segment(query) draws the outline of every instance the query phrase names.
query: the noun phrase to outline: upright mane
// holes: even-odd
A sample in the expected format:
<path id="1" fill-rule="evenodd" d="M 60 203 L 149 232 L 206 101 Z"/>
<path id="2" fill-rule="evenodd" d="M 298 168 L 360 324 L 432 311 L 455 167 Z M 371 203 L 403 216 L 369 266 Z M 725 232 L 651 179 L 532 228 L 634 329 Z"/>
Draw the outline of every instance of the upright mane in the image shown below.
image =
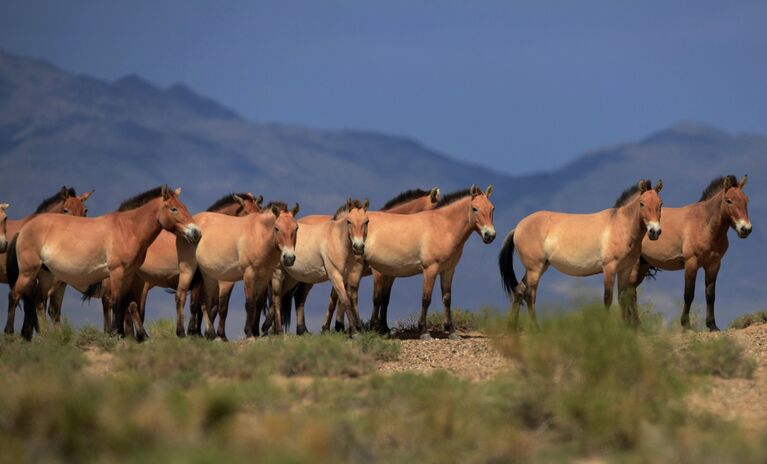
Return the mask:
<path id="1" fill-rule="evenodd" d="M 404 191 L 388 201 L 381 209 L 383 211 L 393 208 L 393 207 L 406 202 L 429 195 L 431 191 L 425 191 L 421 189 L 409 189 L 411 190 Z"/>
<path id="2" fill-rule="evenodd" d="M 118 212 L 122 212 L 130 210 L 137 208 L 162 195 L 162 186 L 146 191 L 126 200 L 122 202 L 117 210 Z"/>
<path id="3" fill-rule="evenodd" d="M 737 186 L 738 182 L 737 178 L 733 175 L 726 176 L 721 176 L 713 179 L 703 192 L 699 200 L 699 202 L 705 201 L 711 198 L 721 191 L 724 187 L 724 183 L 725 179 L 730 179 L 732 185 Z"/>
<path id="4" fill-rule="evenodd" d="M 221 197 L 209 207 L 206 211 L 210 212 L 214 212 L 224 208 L 233 204 L 239 204 L 234 198 L 235 195 L 244 198 L 249 198 L 248 193 L 231 193 Z"/>
<path id="5" fill-rule="evenodd" d="M 354 199 L 351 203 L 347 201 L 337 209 L 332 218 L 334 220 L 338 219 L 341 214 L 349 212 L 352 209 L 358 208 L 362 208 L 363 206 L 362 202 L 358 199 Z"/>
<path id="6" fill-rule="evenodd" d="M 63 199 L 61 195 L 63 191 L 67 192 L 68 196 L 72 197 L 76 196 L 75 188 L 68 187 L 70 188 L 64 187 L 59 191 L 55 194 L 48 198 L 42 201 L 38 206 L 34 213 L 35 214 L 45 213 L 50 207 L 59 202 Z"/>
<path id="7" fill-rule="evenodd" d="M 639 184 L 635 184 L 622 192 L 615 202 L 613 208 L 620 208 L 624 206 L 638 194 L 640 190 Z M 646 182 L 651 185 L 650 180 L 646 180 Z"/>
<path id="8" fill-rule="evenodd" d="M 272 207 L 272 206 L 276 206 L 281 212 L 286 212 L 288 211 L 288 207 L 287 203 L 280 201 L 271 201 L 265 206 L 264 211 L 270 211 Z"/>
<path id="9" fill-rule="evenodd" d="M 463 190 L 452 192 L 443 196 L 440 200 L 436 205 L 434 209 L 440 208 L 455 202 L 467 196 L 471 195 L 470 189 L 463 189 Z"/>

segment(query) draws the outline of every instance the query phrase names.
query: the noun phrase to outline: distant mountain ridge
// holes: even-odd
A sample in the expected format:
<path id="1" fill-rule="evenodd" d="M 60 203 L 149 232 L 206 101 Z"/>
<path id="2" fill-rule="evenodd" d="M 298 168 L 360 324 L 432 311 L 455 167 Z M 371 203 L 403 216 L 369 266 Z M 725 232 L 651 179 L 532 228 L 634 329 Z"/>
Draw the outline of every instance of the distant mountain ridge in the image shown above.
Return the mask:
<path id="1" fill-rule="evenodd" d="M 738 314 L 767 306 L 767 291 L 761 283 L 767 275 L 756 257 L 764 255 L 765 233 L 761 225 L 767 203 L 767 137 L 749 134 L 734 135 L 703 125 L 684 122 L 639 140 L 592 151 L 557 169 L 532 175 L 510 176 L 482 166 L 468 164 L 432 150 L 411 139 L 365 131 L 313 129 L 294 125 L 256 123 L 178 83 L 164 90 L 133 74 L 110 82 L 63 71 L 50 64 L 0 51 L 0 201 L 11 203 L 10 217 L 28 214 L 40 200 L 65 184 L 81 189 L 97 189 L 89 204 L 91 215 L 113 210 L 120 201 L 138 192 L 165 183 L 183 187 L 182 199 L 195 211 L 202 210 L 227 191 L 252 191 L 266 198 L 300 202 L 303 214 L 331 212 L 349 196 L 370 198 L 375 208 L 404 189 L 439 186 L 444 193 L 474 184 L 495 185 L 496 227 L 500 237 L 489 247 L 475 238 L 469 240 L 455 279 L 453 301 L 458 306 L 476 308 L 483 305 L 505 306 L 495 262 L 502 238 L 525 215 L 539 209 L 586 212 L 608 208 L 621 191 L 641 178 L 664 179 L 664 204 L 674 206 L 694 202 L 711 179 L 723 174 L 750 175 L 748 191 L 754 232 L 745 242 L 731 236 L 731 249 L 725 260 L 718 289 L 719 313 L 722 323 Z M 667 273 L 644 289 L 661 310 L 673 313 L 681 300 L 681 274 Z M 557 302 L 567 298 L 578 285 L 598 288 L 600 279 L 588 279 L 582 284 L 551 271 L 542 280 L 541 301 Z M 395 318 L 417 311 L 420 303 L 420 278 L 398 281 L 392 303 Z M 308 302 L 310 321 L 324 311 L 325 290 L 315 290 Z M 172 315 L 172 302 L 165 295 L 152 295 L 159 314 Z M 98 322 L 98 312 L 92 308 L 67 312 L 72 317 L 88 317 Z M 705 302 L 700 285 L 695 302 Z M 513 167 L 516 155 L 509 155 L 507 169 Z M 362 295 L 362 309 L 368 311 L 367 295 Z M 431 310 L 441 311 L 438 297 Z"/>

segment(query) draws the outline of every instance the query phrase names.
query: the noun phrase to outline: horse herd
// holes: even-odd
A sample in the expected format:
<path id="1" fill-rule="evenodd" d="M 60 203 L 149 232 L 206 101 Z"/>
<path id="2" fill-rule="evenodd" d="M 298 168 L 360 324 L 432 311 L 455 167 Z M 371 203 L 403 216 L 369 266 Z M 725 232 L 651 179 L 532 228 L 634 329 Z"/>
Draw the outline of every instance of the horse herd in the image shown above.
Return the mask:
<path id="1" fill-rule="evenodd" d="M 176 334 L 226 338 L 225 328 L 230 296 L 236 281 L 244 282 L 246 317 L 244 331 L 247 338 L 271 331 L 281 334 L 287 325 L 295 302 L 297 334 L 307 333 L 303 308 L 312 285 L 330 280 L 332 289 L 322 329 L 328 331 L 337 305 L 335 328 L 343 331 L 346 316 L 350 336 L 363 329 L 356 293 L 362 276 L 373 275 L 373 307 L 370 328 L 388 334 L 387 309 L 394 279 L 422 274 L 423 290 L 418 326 L 422 339 L 429 339 L 426 320 L 435 282 L 439 276 L 447 336 L 456 339 L 451 313 L 451 283 L 465 243 L 474 231 L 488 244 L 494 240 L 492 185 L 483 191 L 475 186 L 442 196 L 438 188 L 402 192 L 377 211 L 369 211 L 369 202 L 349 199 L 332 215 L 313 215 L 296 218 L 300 208 L 276 200 L 263 206 L 263 197 L 247 193 L 225 195 L 205 211 L 192 216 L 179 198 L 180 190 L 161 186 L 127 200 L 111 213 L 89 219 L 85 202 L 93 192 L 80 195 L 68 187 L 42 202 L 33 215 L 17 220 L 7 220 L 7 204 L 0 204 L 0 281 L 10 284 L 6 333 L 14 333 L 15 309 L 24 300 L 23 338 L 29 339 L 49 317 L 58 325 L 66 284 L 82 292 L 85 298 L 101 298 L 105 331 L 123 336 L 130 332 L 139 342 L 148 337 L 143 325 L 148 291 L 155 287 L 170 289 L 176 300 Z M 707 327 L 715 331 L 714 306 L 716 276 L 728 245 L 727 230 L 732 227 L 742 239 L 752 231 L 743 190 L 748 177 L 725 176 L 712 181 L 698 202 L 681 208 L 662 208 L 661 182 L 642 181 L 623 192 L 613 207 L 594 214 L 569 214 L 540 211 L 525 217 L 505 238 L 498 261 L 504 287 L 512 301 L 512 317 L 516 326 L 521 302 L 526 304 L 535 323 L 535 299 L 541 276 L 549 266 L 576 277 L 604 273 L 604 304 L 611 306 L 616 278 L 622 316 L 628 323 L 639 324 L 635 288 L 658 269 L 685 271 L 683 326 L 689 327 L 689 312 L 698 268 L 706 273 Z M 512 256 L 516 249 L 526 272 L 520 282 L 514 274 Z M 186 328 L 183 314 L 188 293 L 190 297 L 190 320 Z M 259 328 L 262 310 L 266 314 Z"/>

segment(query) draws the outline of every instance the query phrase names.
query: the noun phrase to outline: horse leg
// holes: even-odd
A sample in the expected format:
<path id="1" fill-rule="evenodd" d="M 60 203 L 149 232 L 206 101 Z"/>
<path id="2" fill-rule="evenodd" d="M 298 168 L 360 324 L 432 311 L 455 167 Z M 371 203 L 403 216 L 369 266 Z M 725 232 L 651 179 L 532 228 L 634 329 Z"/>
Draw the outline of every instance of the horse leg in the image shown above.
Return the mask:
<path id="1" fill-rule="evenodd" d="M 707 306 L 706 325 L 710 331 L 714 332 L 720 330 L 716 324 L 715 319 L 714 307 L 716 282 L 720 266 L 720 262 L 716 262 L 716 263 L 705 268 L 706 300 Z"/>
<path id="2" fill-rule="evenodd" d="M 229 300 L 234 286 L 234 282 L 219 282 L 219 307 L 218 311 L 220 316 L 216 336 L 227 342 L 228 340 L 225 334 L 225 326 L 228 310 Z"/>
<path id="3" fill-rule="evenodd" d="M 390 329 L 388 325 L 388 307 L 395 277 L 383 276 L 383 286 L 381 292 L 380 298 L 379 321 L 376 330 L 381 334 L 390 334 Z"/>
<path id="4" fill-rule="evenodd" d="M 455 333 L 452 319 L 451 302 L 451 292 L 452 282 L 455 271 L 455 267 L 443 271 L 440 275 L 440 281 L 442 297 L 445 315 L 444 329 L 448 334 L 448 338 L 454 340 L 460 340 L 461 336 Z"/>
<path id="5" fill-rule="evenodd" d="M 190 318 L 187 331 L 187 335 L 201 335 L 202 313 L 202 306 L 205 300 L 204 286 L 196 286 L 190 290 Z M 178 289 L 177 291 L 177 302 L 178 300 Z M 179 332 L 177 328 L 177 336 Z M 183 312 L 183 305 L 182 307 L 182 314 Z"/>
<path id="6" fill-rule="evenodd" d="M 378 330 L 380 318 L 380 311 L 382 303 L 384 282 L 383 281 L 385 276 L 377 271 L 372 269 L 373 283 L 373 307 L 369 324 L 371 330 Z"/>
<path id="7" fill-rule="evenodd" d="M 66 283 L 59 282 L 53 290 L 50 296 L 49 300 L 48 313 L 54 324 L 54 326 L 58 326 L 61 321 L 61 310 L 66 288 Z"/>
<path id="8" fill-rule="evenodd" d="M 299 283 L 294 294 L 294 298 L 296 309 L 296 331 L 297 335 L 312 334 L 306 329 L 305 318 L 305 310 L 304 308 L 306 300 L 310 291 L 313 287 L 313 284 L 305 283 Z"/>
<path id="9" fill-rule="evenodd" d="M 618 275 L 619 303 L 625 321 L 635 327 L 639 326 L 639 320 L 638 309 L 636 305 L 636 287 L 632 285 L 632 274 L 636 269 L 632 267 L 628 269 L 620 271 Z"/>
<path id="10" fill-rule="evenodd" d="M 204 333 L 207 338 L 211 339 L 215 339 L 215 332 L 213 328 L 213 323 L 211 320 L 210 314 L 215 310 L 218 303 L 218 281 L 208 277 L 203 274 L 203 279 L 205 288 L 206 300 L 203 306 L 203 311 Z"/>
<path id="11" fill-rule="evenodd" d="M 176 242 L 176 246 L 178 257 L 179 275 L 175 298 L 177 322 L 176 329 L 176 335 L 179 337 L 185 337 L 184 322 L 184 307 L 186 303 L 186 297 L 197 269 L 196 255 L 196 245 L 189 244 L 187 241 L 177 237 Z M 192 296 L 192 301 L 190 304 L 190 310 L 192 314 L 190 318 L 190 332 L 200 335 L 200 326 L 202 322 L 202 317 L 200 305 L 205 301 L 205 297 L 199 294 L 202 290 L 197 290 L 198 301 L 198 306 L 195 307 L 194 302 L 195 291 L 193 289 Z M 192 320 L 197 315 L 196 325 L 192 326 Z M 204 287 L 204 285 L 200 285 L 197 287 Z M 195 314 L 195 310 L 200 311 Z M 192 330 L 196 326 L 196 331 Z"/>
<path id="12" fill-rule="evenodd" d="M 146 281 L 139 281 L 141 286 L 139 293 L 138 313 L 142 324 L 145 322 L 146 306 L 148 295 L 149 290 L 154 286 Z"/>
<path id="13" fill-rule="evenodd" d="M 335 332 L 343 332 L 346 330 L 345 327 L 344 317 L 347 309 L 345 309 L 336 311 L 335 324 Z M 334 308 L 338 303 L 339 299 L 339 295 L 336 289 L 334 287 L 331 292 L 329 306 L 332 304 Z"/>
<path id="14" fill-rule="evenodd" d="M 348 333 L 351 338 L 356 334 L 359 326 L 361 325 L 356 318 L 354 313 L 350 306 L 350 302 L 343 276 L 337 269 L 332 268 L 328 270 L 328 277 L 332 284 L 341 306 L 340 310 L 341 314 L 346 313 L 348 314 L 349 324 L 349 329 Z"/>
<path id="15" fill-rule="evenodd" d="M 526 301 L 528 308 L 528 313 L 534 326 L 538 328 L 535 306 L 537 294 L 537 290 L 541 277 L 548 267 L 545 263 L 540 271 L 536 270 L 528 270 L 526 274 Z"/>
<path id="16" fill-rule="evenodd" d="M 694 298 L 695 286 L 698 268 L 697 262 L 694 260 L 689 260 L 685 263 L 684 276 L 685 280 L 684 297 L 684 307 L 681 319 L 681 326 L 686 329 L 691 329 L 689 318 L 690 309 Z"/>
<path id="17" fill-rule="evenodd" d="M 603 298 L 603 302 L 606 310 L 609 310 L 613 301 L 613 294 L 615 285 L 616 271 L 617 265 L 613 262 L 612 262 L 603 266 L 604 293 Z M 622 313 L 622 315 L 625 321 L 625 314 Z"/>
<path id="18" fill-rule="evenodd" d="M 29 302 L 36 312 L 36 323 L 34 328 L 37 333 L 41 333 L 47 330 L 48 326 L 47 323 L 46 306 L 49 296 L 57 282 L 51 273 L 43 271 L 38 274 L 38 282 L 33 297 L 33 301 L 25 302 L 25 306 Z"/>
<path id="19" fill-rule="evenodd" d="M 516 333 L 519 329 L 519 316 L 521 303 L 525 297 L 527 285 L 527 271 L 522 278 L 521 283 L 513 291 L 511 313 L 511 328 Z"/>
<path id="20" fill-rule="evenodd" d="M 333 288 L 330 295 L 325 317 L 322 328 L 322 332 L 330 332 L 330 324 L 337 305 L 338 296 L 334 288 Z"/>
<path id="21" fill-rule="evenodd" d="M 261 329 L 261 335 L 267 335 L 273 321 L 273 316 L 269 312 L 269 308 L 266 307 L 268 298 L 266 297 L 269 291 L 268 284 L 256 297 L 254 310 L 255 314 L 251 331 L 255 336 L 259 336 L 259 324 L 262 311 L 264 312 L 265 321 Z"/>
<path id="22" fill-rule="evenodd" d="M 426 320 L 428 309 L 430 305 L 435 281 L 438 274 L 438 266 L 433 265 L 423 270 L 423 276 L 422 304 L 418 326 L 421 340 L 428 340 L 432 338 L 427 329 L 427 324 Z"/>
<path id="23" fill-rule="evenodd" d="M 9 307 L 8 318 L 5 330 L 6 335 L 14 333 L 14 327 L 15 309 L 18 305 L 21 298 L 29 293 L 33 288 L 36 282 L 37 274 L 39 270 L 39 266 L 19 275 L 15 285 L 9 293 Z M 24 313 L 24 321 L 21 334 L 26 340 L 31 340 L 36 322 L 35 323 L 36 314 L 35 309 L 31 307 Z"/>

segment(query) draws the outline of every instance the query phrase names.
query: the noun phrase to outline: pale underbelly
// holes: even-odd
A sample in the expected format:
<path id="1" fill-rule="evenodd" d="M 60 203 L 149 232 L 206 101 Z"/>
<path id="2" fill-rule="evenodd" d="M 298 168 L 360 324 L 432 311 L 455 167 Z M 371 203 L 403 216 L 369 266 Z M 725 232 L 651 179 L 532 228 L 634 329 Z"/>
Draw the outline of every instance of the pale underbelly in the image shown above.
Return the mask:
<path id="1" fill-rule="evenodd" d="M 297 263 L 290 267 L 283 268 L 291 277 L 300 282 L 309 283 L 314 284 L 324 282 L 328 280 L 328 276 L 326 271 L 324 265 L 303 266 Z"/>
<path id="2" fill-rule="evenodd" d="M 584 258 L 574 259 L 561 256 L 557 256 L 549 259 L 550 265 L 562 273 L 574 276 L 588 276 L 598 274 L 603 272 L 602 261 L 600 257 L 592 258 Z"/>
<path id="3" fill-rule="evenodd" d="M 59 263 L 45 263 L 45 265 L 52 274 L 58 279 L 78 289 L 83 289 L 92 284 L 100 282 L 109 276 L 109 270 L 106 263 L 90 266 L 86 268 Z"/>

